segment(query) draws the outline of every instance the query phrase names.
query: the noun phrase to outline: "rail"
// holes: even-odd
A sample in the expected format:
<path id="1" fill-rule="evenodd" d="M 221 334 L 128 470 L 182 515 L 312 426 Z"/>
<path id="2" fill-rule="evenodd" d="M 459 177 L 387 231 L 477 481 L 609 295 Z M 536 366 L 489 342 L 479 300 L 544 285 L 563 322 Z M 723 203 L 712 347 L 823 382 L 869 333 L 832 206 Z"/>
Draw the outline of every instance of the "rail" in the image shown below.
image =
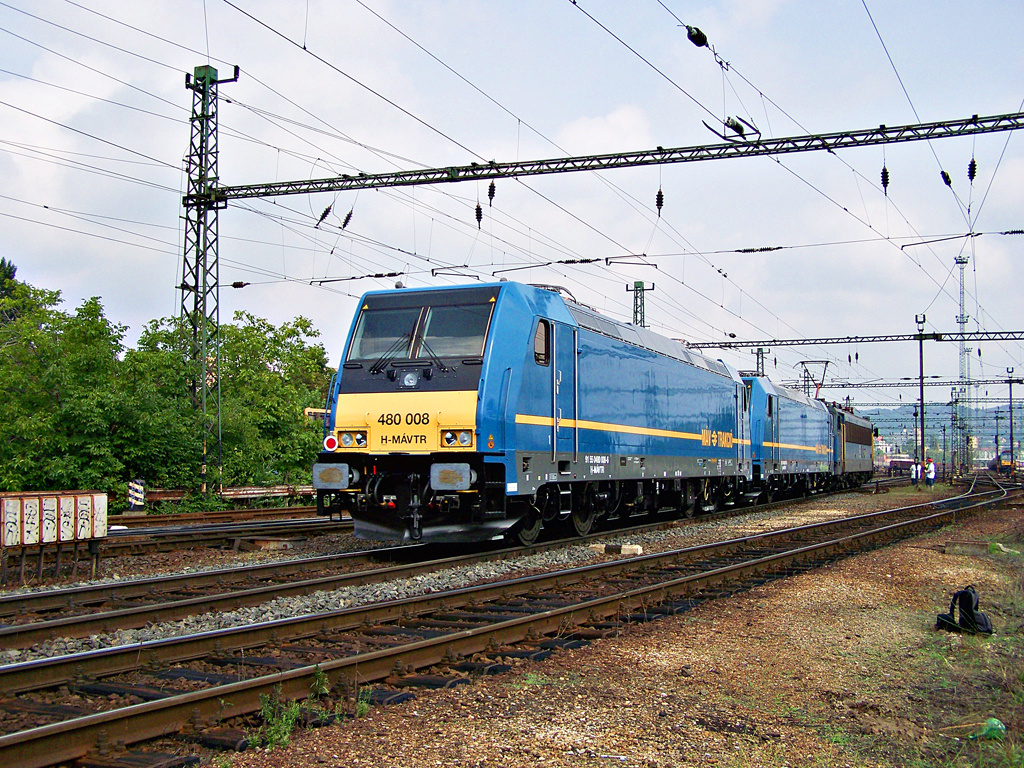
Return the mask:
<path id="1" fill-rule="evenodd" d="M 449 627 L 394 647 L 290 668 L 284 663 L 276 673 L 202 690 L 0 736 L 0 764 L 37 768 L 77 759 L 101 745 L 119 749 L 136 742 L 187 729 L 197 729 L 259 710 L 262 696 L 294 701 L 308 697 L 312 680 L 325 678 L 338 690 L 414 670 L 524 642 L 535 642 L 541 634 L 569 634 L 581 627 L 628 620 L 634 615 L 685 610 L 709 590 L 727 584 L 739 589 L 751 575 L 792 572 L 877 541 L 886 541 L 947 522 L 967 510 L 1008 498 L 1007 488 L 987 492 L 985 500 L 969 494 L 942 503 L 946 508 L 920 514 L 922 505 L 799 527 L 695 547 L 515 579 L 504 582 L 254 626 L 70 657 L 68 663 L 80 663 L 104 655 L 134 655 L 136 664 L 166 665 L 171 658 L 185 659 L 203 655 L 194 644 L 204 643 L 221 654 L 234 643 L 251 648 L 256 634 L 280 640 L 289 621 L 301 626 L 286 636 L 329 636 L 347 629 L 364 635 L 377 621 L 399 622 L 398 633 L 416 634 L 415 626 Z M 566 586 L 592 584 L 595 578 L 613 576 L 602 588 L 605 594 L 566 597 Z M 729 559 L 680 575 L 680 563 L 703 564 L 713 553 Z M 780 546 L 765 554 L 765 547 L 795 537 L 819 536 L 818 542 Z M 40 673 L 50 660 L 17 665 L 21 674 Z M 837 537 L 831 532 L 854 524 L 861 529 Z M 5 690 L 19 687 L 14 677 L 1 680 Z M 168 658 L 154 655 L 163 647 L 176 649 Z M 624 579 L 622 574 L 630 574 L 626 588 L 608 589 Z M 479 622 L 476 626 L 458 628 L 467 621 Z M 886 521 L 895 514 L 906 519 Z"/>

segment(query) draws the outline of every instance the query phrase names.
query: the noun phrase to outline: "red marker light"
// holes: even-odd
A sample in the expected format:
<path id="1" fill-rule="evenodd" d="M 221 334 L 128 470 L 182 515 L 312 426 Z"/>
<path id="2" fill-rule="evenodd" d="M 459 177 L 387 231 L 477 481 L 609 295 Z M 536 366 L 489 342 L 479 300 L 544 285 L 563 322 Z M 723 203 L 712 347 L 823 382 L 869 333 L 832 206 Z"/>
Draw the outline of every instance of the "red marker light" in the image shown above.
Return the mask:
<path id="1" fill-rule="evenodd" d="M 324 439 L 323 444 L 324 450 L 329 451 L 336 451 L 339 445 L 337 437 L 333 435 L 329 435 Z"/>

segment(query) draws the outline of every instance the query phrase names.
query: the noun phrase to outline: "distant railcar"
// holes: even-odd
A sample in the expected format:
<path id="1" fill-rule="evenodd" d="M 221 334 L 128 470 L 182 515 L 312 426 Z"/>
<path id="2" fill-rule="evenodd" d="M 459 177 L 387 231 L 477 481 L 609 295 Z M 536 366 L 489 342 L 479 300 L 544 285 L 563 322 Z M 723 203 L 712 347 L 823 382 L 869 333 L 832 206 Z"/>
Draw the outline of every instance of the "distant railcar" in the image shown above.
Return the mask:
<path id="1" fill-rule="evenodd" d="M 915 463 L 913 459 L 905 457 L 899 457 L 890 459 L 888 466 L 888 474 L 892 476 L 908 474 L 910 473 Z"/>
<path id="2" fill-rule="evenodd" d="M 988 470 L 1004 474 L 1011 474 L 1015 457 L 1011 457 L 1011 451 L 1006 449 L 997 454 L 994 458 L 989 461 L 986 466 Z"/>
<path id="3" fill-rule="evenodd" d="M 873 439 L 875 435 L 872 424 L 868 419 L 858 416 L 850 410 L 836 403 L 832 403 L 827 406 L 832 419 L 835 443 L 834 447 L 833 480 L 835 486 L 847 488 L 857 487 L 870 480 L 874 470 Z"/>
<path id="4" fill-rule="evenodd" d="M 754 483 L 769 499 L 779 493 L 811 493 L 828 489 L 833 478 L 834 424 L 826 405 L 795 390 L 775 385 L 765 377 L 746 377 L 751 400 L 750 415 L 753 440 Z"/>
<path id="5" fill-rule="evenodd" d="M 834 468 L 829 413 L 823 404 L 758 379 L 757 392 L 772 390 L 774 440 L 751 435 L 751 384 L 725 363 L 705 357 L 649 330 L 612 321 L 550 289 L 505 282 L 475 286 L 370 292 L 363 297 L 328 397 L 324 446 L 312 470 L 320 515 L 350 514 L 360 537 L 428 541 L 475 541 L 508 536 L 526 544 L 535 541 L 543 528 L 558 528 L 582 536 L 600 519 L 672 509 L 687 514 L 757 497 L 771 490 L 823 490 Z M 771 450 L 770 470 L 760 451 Z"/>

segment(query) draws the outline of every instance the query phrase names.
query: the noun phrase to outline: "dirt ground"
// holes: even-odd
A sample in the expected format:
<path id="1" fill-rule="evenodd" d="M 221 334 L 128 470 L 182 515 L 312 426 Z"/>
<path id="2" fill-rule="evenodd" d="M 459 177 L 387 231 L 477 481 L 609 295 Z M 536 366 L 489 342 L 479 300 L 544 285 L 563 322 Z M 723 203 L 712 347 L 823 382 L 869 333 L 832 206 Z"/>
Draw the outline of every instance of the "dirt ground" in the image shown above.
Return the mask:
<path id="1" fill-rule="evenodd" d="M 416 700 L 396 706 L 374 708 L 332 726 L 294 733 L 288 745 L 220 756 L 211 764 L 236 768 L 500 766 L 880 766 L 1024 766 L 1024 555 L 1024 510 L 1013 508 L 986 513 L 941 531 L 842 560 L 822 570 L 771 582 L 746 592 L 703 604 L 688 613 L 625 629 L 620 636 L 556 654 L 546 661 L 517 663 L 511 672 L 442 691 L 418 691 Z M 993 638 L 935 632 L 935 615 L 946 610 L 951 592 L 973 583 L 996 630 Z M 970 738 L 990 716 L 1007 725 L 1002 742 Z"/>

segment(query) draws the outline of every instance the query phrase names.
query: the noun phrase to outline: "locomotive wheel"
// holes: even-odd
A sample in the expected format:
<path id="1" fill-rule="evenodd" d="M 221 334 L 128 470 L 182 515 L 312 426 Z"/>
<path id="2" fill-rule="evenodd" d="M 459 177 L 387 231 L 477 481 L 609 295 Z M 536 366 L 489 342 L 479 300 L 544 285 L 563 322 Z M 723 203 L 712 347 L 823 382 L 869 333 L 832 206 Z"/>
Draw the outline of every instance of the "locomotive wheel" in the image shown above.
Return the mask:
<path id="1" fill-rule="evenodd" d="M 536 543 L 543 527 L 543 522 L 540 515 L 531 507 L 521 522 L 516 528 L 514 534 L 516 541 L 523 546 L 531 546 Z"/>
<path id="2" fill-rule="evenodd" d="M 720 495 L 718 489 L 711 479 L 707 479 L 702 482 L 701 492 L 699 495 L 699 500 L 701 504 L 701 512 L 717 512 L 721 508 L 720 499 Z"/>
<path id="3" fill-rule="evenodd" d="M 568 519 L 568 526 L 570 534 L 580 537 L 586 536 L 592 529 L 597 516 L 597 512 L 593 505 L 586 503 L 582 503 L 574 507 Z"/>

